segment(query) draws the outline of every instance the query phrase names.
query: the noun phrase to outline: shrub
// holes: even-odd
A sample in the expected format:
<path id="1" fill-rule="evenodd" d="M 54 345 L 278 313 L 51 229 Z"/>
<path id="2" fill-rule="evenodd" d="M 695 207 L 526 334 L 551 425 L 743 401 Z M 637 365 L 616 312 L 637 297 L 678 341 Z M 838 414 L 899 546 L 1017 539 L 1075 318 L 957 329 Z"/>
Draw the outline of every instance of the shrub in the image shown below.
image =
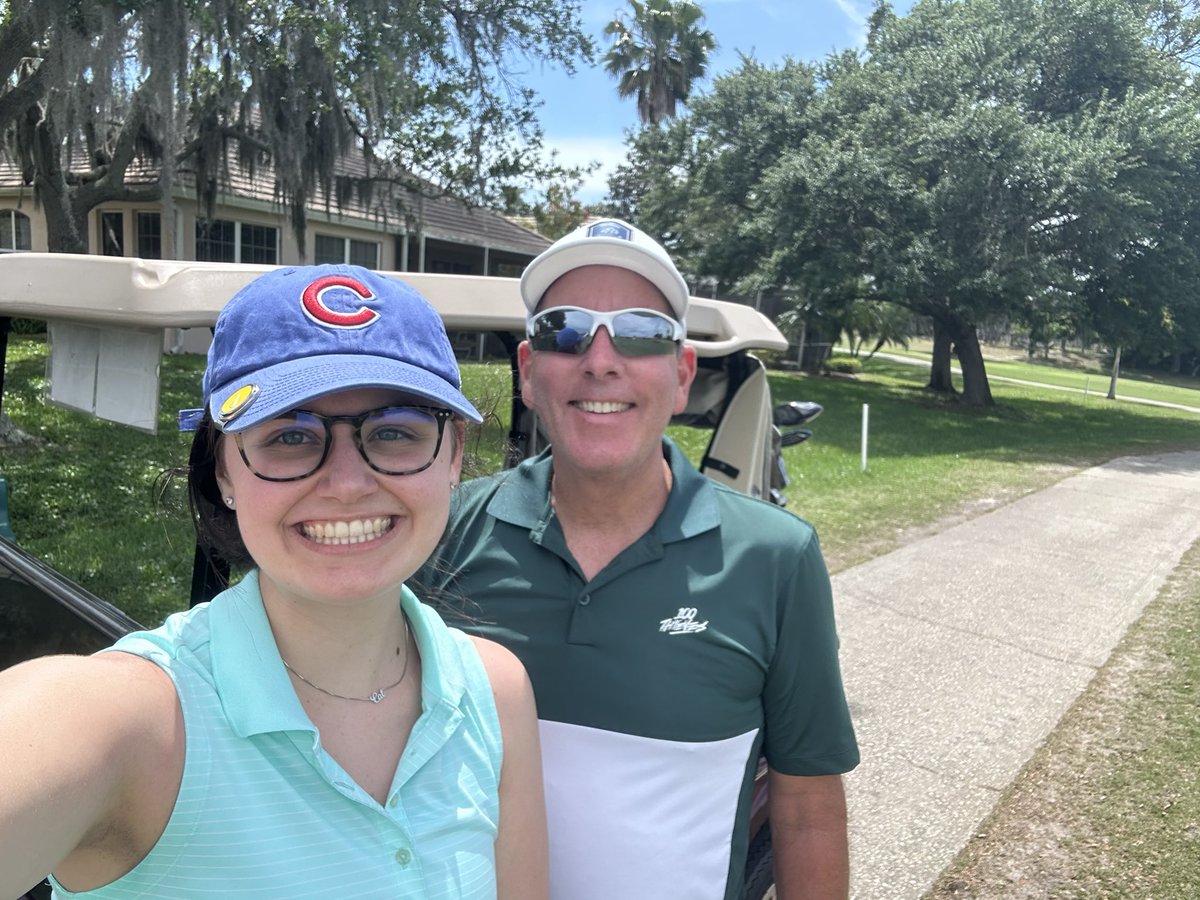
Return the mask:
<path id="1" fill-rule="evenodd" d="M 862 373 L 862 363 L 857 357 L 839 356 L 829 358 L 823 367 L 823 374 L 841 374 L 858 375 Z"/>

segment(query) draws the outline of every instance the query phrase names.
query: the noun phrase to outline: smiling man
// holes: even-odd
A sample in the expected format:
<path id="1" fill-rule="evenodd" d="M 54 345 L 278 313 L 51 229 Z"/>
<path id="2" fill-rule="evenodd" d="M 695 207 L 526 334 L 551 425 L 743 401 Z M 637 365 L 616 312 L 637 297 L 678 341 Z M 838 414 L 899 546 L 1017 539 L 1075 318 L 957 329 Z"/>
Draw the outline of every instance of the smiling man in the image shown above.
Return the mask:
<path id="1" fill-rule="evenodd" d="M 585 226 L 552 245 L 527 268 L 520 287 L 528 309 L 527 338 L 518 351 L 523 401 L 536 412 L 551 447 L 511 471 L 459 487 L 440 559 L 423 574 L 428 586 L 465 598 L 476 619 L 465 627 L 505 644 L 522 659 L 533 681 L 540 720 L 551 847 L 552 896 L 558 900 L 729 899 L 741 898 L 753 780 L 760 754 L 768 759 L 776 877 L 780 897 L 844 897 L 849 889 L 845 805 L 840 775 L 858 764 L 858 752 L 841 684 L 828 574 L 812 527 L 777 507 L 715 484 L 697 472 L 664 433 L 672 416 L 683 411 L 696 370 L 696 351 L 685 342 L 688 288 L 663 247 L 629 224 L 611 219 Z"/>

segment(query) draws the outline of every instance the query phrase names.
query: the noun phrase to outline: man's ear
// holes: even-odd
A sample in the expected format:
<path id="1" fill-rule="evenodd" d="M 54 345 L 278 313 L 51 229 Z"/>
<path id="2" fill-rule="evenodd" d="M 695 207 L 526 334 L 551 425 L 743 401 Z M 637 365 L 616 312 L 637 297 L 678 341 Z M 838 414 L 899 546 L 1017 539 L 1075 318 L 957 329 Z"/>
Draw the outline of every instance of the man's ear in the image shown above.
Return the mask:
<path id="1" fill-rule="evenodd" d="M 674 409 L 674 415 L 681 414 L 687 406 L 691 385 L 694 380 L 697 370 L 697 356 L 694 346 L 684 342 L 677 357 L 677 364 L 678 386 Z"/>
<path id="2" fill-rule="evenodd" d="M 527 340 L 523 340 L 518 346 L 517 357 L 520 385 L 522 401 L 527 408 L 535 409 L 534 392 L 532 385 L 532 373 L 533 363 L 532 350 Z"/>

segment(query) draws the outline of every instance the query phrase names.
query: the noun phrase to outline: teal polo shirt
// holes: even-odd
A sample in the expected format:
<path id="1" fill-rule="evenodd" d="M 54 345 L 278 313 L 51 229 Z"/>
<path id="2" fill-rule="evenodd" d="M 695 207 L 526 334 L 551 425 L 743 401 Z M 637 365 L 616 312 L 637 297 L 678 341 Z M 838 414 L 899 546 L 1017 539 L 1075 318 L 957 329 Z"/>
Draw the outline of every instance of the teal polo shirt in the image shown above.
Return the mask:
<path id="1" fill-rule="evenodd" d="M 552 895 L 559 900 L 670 897 L 721 900 L 740 896 L 752 785 L 760 750 L 776 770 L 793 775 L 844 773 L 858 763 L 858 752 L 842 687 L 829 578 L 813 528 L 787 511 L 716 484 L 698 473 L 669 439 L 663 449 L 674 479 L 667 504 L 652 528 L 589 581 L 584 578 L 566 543 L 548 496 L 553 463 L 549 451 L 505 473 L 463 484 L 455 492 L 449 529 L 438 557 L 419 580 L 465 614 L 461 627 L 504 643 L 522 659 L 534 685 L 541 727 L 551 846 Z"/>
<path id="2" fill-rule="evenodd" d="M 164 833 L 149 853 L 129 874 L 93 892 L 70 893 L 54 882 L 55 897 L 269 898 L 394 897 L 452 900 L 495 897 L 494 843 L 497 831 L 501 737 L 493 696 L 483 665 L 468 637 L 449 628 L 405 587 L 400 600 L 421 655 L 422 709 L 399 763 L 385 804 L 380 804 L 362 789 L 322 747 L 320 735 L 305 713 L 284 668 L 259 593 L 257 572 L 251 572 L 237 585 L 187 612 L 172 615 L 160 629 L 128 635 L 109 648 L 149 658 L 168 672 L 180 697 L 186 733 L 185 767 L 178 797 Z"/>

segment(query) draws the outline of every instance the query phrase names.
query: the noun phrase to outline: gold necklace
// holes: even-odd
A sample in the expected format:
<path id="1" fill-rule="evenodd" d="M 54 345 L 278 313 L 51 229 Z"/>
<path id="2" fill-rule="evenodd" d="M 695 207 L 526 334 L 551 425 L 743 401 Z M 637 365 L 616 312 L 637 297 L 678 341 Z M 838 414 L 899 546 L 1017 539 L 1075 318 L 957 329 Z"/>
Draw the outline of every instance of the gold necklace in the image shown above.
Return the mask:
<path id="1" fill-rule="evenodd" d="M 296 670 L 281 655 L 281 660 L 286 669 L 303 682 L 320 692 L 332 697 L 345 700 L 377 704 L 385 698 L 387 692 L 399 686 L 404 680 L 406 676 L 409 662 L 410 652 L 408 646 L 408 630 L 407 619 L 403 617 L 404 631 L 405 657 L 401 675 L 397 681 L 390 685 L 379 688 L 366 697 L 352 697 L 339 694 L 327 690 L 312 682 Z"/>

